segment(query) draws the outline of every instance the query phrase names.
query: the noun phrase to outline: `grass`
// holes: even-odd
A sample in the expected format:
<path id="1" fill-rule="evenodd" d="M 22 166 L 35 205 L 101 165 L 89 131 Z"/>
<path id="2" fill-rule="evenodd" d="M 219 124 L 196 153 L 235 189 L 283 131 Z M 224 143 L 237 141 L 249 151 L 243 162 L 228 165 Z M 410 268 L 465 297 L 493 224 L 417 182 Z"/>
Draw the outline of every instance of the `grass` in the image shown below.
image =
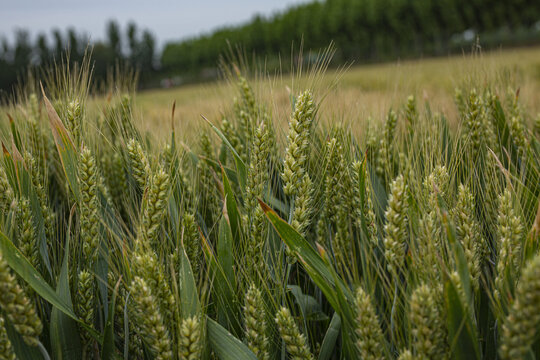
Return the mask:
<path id="1" fill-rule="evenodd" d="M 537 114 L 533 59 L 520 65 L 523 70 L 504 71 L 517 59 L 537 49 L 486 56 L 485 60 L 427 60 L 424 70 L 432 75 L 425 79 L 418 63 L 364 67 L 345 73 L 325 73 L 326 58 L 302 75 L 249 82 L 240 72 L 231 74 L 229 83 L 205 90 L 221 94 L 217 101 L 207 96 L 196 101 L 208 107 L 209 122 L 190 117 L 181 102 L 174 113 L 167 95 L 114 92 L 107 100 L 87 97 L 89 75 L 87 62 L 80 68 L 55 67 L 41 89 L 28 84 L 25 99 L 9 108 L 13 119 L 0 127 L 3 145 L 0 172 L 0 359 L 58 359 L 309 359 L 533 359 L 540 355 L 540 140 L 540 118 Z M 463 73 L 459 79 L 437 76 L 438 72 Z M 163 111 L 149 122 L 144 109 Z M 197 90 L 183 88 L 187 98 L 198 99 Z M 365 89 L 351 85 L 365 82 Z"/>

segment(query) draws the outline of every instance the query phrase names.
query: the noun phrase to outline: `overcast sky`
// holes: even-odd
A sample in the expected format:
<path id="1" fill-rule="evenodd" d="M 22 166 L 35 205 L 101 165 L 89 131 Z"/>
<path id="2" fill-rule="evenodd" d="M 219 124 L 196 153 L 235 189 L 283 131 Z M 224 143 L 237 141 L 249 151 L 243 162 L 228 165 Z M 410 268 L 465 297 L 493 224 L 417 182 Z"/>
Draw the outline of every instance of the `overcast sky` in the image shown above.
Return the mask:
<path id="1" fill-rule="evenodd" d="M 141 28 L 147 28 L 153 32 L 160 45 L 170 40 L 175 40 L 200 34 L 224 25 L 237 24 L 250 20 L 255 14 L 270 15 L 298 3 L 307 2 L 305 0 L 147 0 L 42 0 L 0 0 L 0 38 L 5 36 L 12 41 L 15 28 L 21 28 L 29 30 L 33 38 L 40 31 L 46 32 L 49 37 L 52 28 L 65 29 L 72 25 L 78 32 L 84 31 L 93 39 L 104 39 L 105 23 L 110 19 L 116 19 L 124 29 L 128 21 L 133 20 Z"/>

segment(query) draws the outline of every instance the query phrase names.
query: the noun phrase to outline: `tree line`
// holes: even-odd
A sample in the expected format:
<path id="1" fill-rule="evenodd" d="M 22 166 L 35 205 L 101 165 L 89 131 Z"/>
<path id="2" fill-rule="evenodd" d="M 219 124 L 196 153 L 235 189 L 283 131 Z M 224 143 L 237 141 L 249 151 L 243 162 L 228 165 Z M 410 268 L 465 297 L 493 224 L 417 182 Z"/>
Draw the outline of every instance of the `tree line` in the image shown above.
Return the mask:
<path id="1" fill-rule="evenodd" d="M 279 53 L 283 57 L 291 53 L 291 42 L 298 44 L 303 38 L 303 49 L 317 50 L 326 47 L 333 40 L 338 51 L 334 60 L 339 63 L 345 61 L 374 61 L 424 55 L 438 55 L 459 51 L 472 42 L 477 34 L 485 47 L 499 46 L 505 42 L 509 44 L 536 42 L 540 41 L 540 0 L 514 0 L 510 1 L 490 0 L 325 0 L 299 5 L 271 17 L 258 16 L 248 23 L 240 26 L 224 27 L 210 34 L 166 45 L 162 54 L 161 61 L 164 70 L 173 72 L 184 71 L 191 72 L 210 67 L 214 67 L 220 55 L 228 51 L 231 46 L 240 45 L 247 55 L 255 54 L 264 56 L 267 64 Z"/>
<path id="2" fill-rule="evenodd" d="M 33 40 L 28 31 L 20 29 L 15 31 L 14 41 L 10 42 L 5 38 L 1 39 L 0 54 L 0 93 L 10 94 L 18 80 L 26 74 L 29 69 L 39 67 L 46 68 L 62 61 L 76 62 L 80 63 L 87 52 L 91 54 L 94 78 L 97 82 L 105 80 L 109 71 L 117 64 L 140 70 L 142 84 L 152 82 L 158 69 L 158 62 L 156 58 L 156 40 L 153 34 L 148 29 L 141 29 L 132 21 L 123 30 L 116 21 L 111 20 L 106 25 L 106 34 L 105 39 L 90 43 L 89 36 L 83 33 L 77 32 L 74 28 L 70 28 L 63 32 L 57 28 L 49 34 L 39 33 Z"/>

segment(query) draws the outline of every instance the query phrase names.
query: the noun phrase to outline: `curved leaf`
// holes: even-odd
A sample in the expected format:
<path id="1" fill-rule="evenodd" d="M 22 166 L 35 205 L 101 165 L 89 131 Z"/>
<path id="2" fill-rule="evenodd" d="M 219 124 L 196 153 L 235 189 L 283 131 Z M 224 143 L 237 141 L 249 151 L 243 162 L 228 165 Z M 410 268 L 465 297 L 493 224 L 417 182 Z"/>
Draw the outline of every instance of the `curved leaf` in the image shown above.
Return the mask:
<path id="1" fill-rule="evenodd" d="M 224 328 L 214 320 L 207 318 L 207 328 L 208 338 L 210 345 L 214 351 L 221 360 L 257 360 L 255 354 L 242 342 L 231 334 Z"/>
<path id="2" fill-rule="evenodd" d="M 0 232 L 0 250 L 11 269 L 19 275 L 22 279 L 26 281 L 33 290 L 44 299 L 73 319 L 78 321 L 78 318 L 71 308 L 70 303 L 57 294 L 14 245 L 4 234 Z"/>
<path id="3" fill-rule="evenodd" d="M 80 341 L 79 331 L 76 322 L 72 318 L 61 312 L 56 306 L 52 308 L 50 323 L 50 333 L 52 353 L 55 359 L 76 359 L 82 359 L 82 347 Z M 69 244 L 70 238 L 68 234 L 64 254 L 64 258 L 56 291 L 57 295 L 66 301 L 66 305 L 73 311 L 69 282 Z"/>
<path id="4" fill-rule="evenodd" d="M 319 355 L 318 360 L 329 360 L 335 352 L 335 348 L 336 342 L 340 332 L 341 323 L 341 319 L 336 311 L 333 316 L 331 321 L 329 325 L 321 346 Z"/>
<path id="5" fill-rule="evenodd" d="M 452 281 L 448 279 L 445 283 L 444 288 L 444 294 L 447 316 L 447 323 L 449 334 L 449 340 L 453 359 L 481 359 L 480 351 L 474 325 L 473 324 L 466 306 L 465 307 L 460 297 L 458 291 Z"/>
<path id="6" fill-rule="evenodd" d="M 182 247 L 179 249 L 180 253 L 180 262 L 179 277 L 178 281 L 179 285 L 179 290 L 181 302 L 181 306 L 182 318 L 186 318 L 200 314 L 201 310 L 196 283 L 193 274 L 189 260 L 182 243 Z"/>
<path id="7" fill-rule="evenodd" d="M 121 279 L 120 278 L 115 286 L 113 293 L 111 301 L 109 303 L 109 308 L 108 317 L 105 326 L 105 330 L 103 336 L 102 346 L 102 350 L 101 355 L 103 360 L 113 360 L 117 358 L 116 353 L 115 345 L 114 326 L 114 322 L 116 303 L 116 299 Z"/>

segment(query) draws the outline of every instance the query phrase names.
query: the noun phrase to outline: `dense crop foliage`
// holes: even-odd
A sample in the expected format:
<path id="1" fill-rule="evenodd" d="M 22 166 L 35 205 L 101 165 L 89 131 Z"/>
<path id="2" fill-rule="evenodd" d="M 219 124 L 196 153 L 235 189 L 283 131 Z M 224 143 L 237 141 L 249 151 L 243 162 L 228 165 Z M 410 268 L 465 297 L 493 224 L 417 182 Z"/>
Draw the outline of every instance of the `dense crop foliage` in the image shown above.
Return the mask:
<path id="1" fill-rule="evenodd" d="M 242 75 L 237 80 L 238 96 L 219 124 L 205 123 L 191 148 L 177 141 L 173 126 L 171 138 L 159 141 L 139 132 L 134 124 L 130 94 L 117 94 L 97 117 L 89 114 L 86 102 L 87 74 L 57 69 L 58 75 L 44 85 L 46 90 L 30 92 L 13 114 L 14 120 L 2 128 L 3 150 L 0 169 L 0 358 L 5 359 L 64 359 L 315 359 L 495 359 L 533 358 L 539 354 L 540 296 L 540 213 L 538 207 L 540 188 L 540 125 L 521 104 L 518 93 L 479 85 L 455 92 L 459 117 L 451 121 L 410 96 L 401 108 L 392 110 L 358 139 L 344 126 L 320 127 L 318 95 L 310 89 L 291 96 L 291 112 L 286 140 L 279 137 L 269 105 L 259 98 Z"/>
<path id="2" fill-rule="evenodd" d="M 437 1 L 421 0 L 325 0 L 300 5 L 269 18 L 257 17 L 245 25 L 224 28 L 203 36 L 176 43 L 170 43 L 165 47 L 161 58 L 163 67 L 173 72 L 191 72 L 209 67 L 214 68 L 220 56 L 227 53 L 229 46 L 241 46 L 249 56 L 253 54 L 264 58 L 266 67 L 274 65 L 273 53 L 286 57 L 291 51 L 290 43 L 303 41 L 305 48 L 316 50 L 324 48 L 334 41 L 339 49 L 336 59 L 339 62 L 350 61 L 392 59 L 399 57 L 445 54 L 469 48 L 475 38 L 466 39 L 461 35 L 468 29 L 479 35 L 481 44 L 485 47 L 498 47 L 503 43 L 512 44 L 537 42 L 539 38 L 538 21 L 540 21 L 540 6 L 538 1 L 501 1 L 479 0 L 472 1 L 454 0 Z"/>

